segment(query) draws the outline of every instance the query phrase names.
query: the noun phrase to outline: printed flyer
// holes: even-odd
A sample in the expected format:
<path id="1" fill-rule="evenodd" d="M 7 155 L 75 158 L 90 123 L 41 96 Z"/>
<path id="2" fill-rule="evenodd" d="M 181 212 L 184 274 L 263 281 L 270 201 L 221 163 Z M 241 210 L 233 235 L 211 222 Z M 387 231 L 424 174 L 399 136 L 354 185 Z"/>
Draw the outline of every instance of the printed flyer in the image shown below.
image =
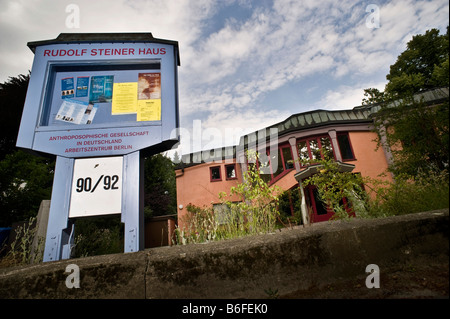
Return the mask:
<path id="1" fill-rule="evenodd" d="M 112 101 L 113 86 L 114 80 L 114 76 L 92 76 L 91 79 L 90 89 L 89 96 L 89 101 L 92 103 L 103 103 Z"/>
<path id="2" fill-rule="evenodd" d="M 161 121 L 161 73 L 138 73 L 138 93 L 137 116 L 137 121 Z"/>
<path id="3" fill-rule="evenodd" d="M 137 121 L 160 121 L 161 119 L 161 100 L 159 99 L 151 99 L 147 100 L 139 100 L 138 103 Z"/>
<path id="4" fill-rule="evenodd" d="M 73 77 L 69 77 L 71 78 L 67 78 L 61 79 L 61 95 L 62 99 L 71 98 L 75 97 L 74 96 L 74 81 Z"/>
<path id="5" fill-rule="evenodd" d="M 139 73 L 138 78 L 138 100 L 157 99 L 161 99 L 161 73 Z"/>
<path id="6" fill-rule="evenodd" d="M 98 105 L 86 102 L 76 100 L 72 99 L 65 99 L 61 105 L 57 114 L 54 120 L 75 124 L 91 124 L 98 108 Z"/>
<path id="7" fill-rule="evenodd" d="M 76 97 L 86 97 L 88 96 L 89 82 L 89 76 L 85 76 L 81 77 L 77 77 L 76 93 Z"/>
<path id="8" fill-rule="evenodd" d="M 123 83 L 114 83 L 113 89 L 112 106 L 112 115 L 128 114 L 137 113 L 137 94 L 138 82 L 125 82 Z"/>

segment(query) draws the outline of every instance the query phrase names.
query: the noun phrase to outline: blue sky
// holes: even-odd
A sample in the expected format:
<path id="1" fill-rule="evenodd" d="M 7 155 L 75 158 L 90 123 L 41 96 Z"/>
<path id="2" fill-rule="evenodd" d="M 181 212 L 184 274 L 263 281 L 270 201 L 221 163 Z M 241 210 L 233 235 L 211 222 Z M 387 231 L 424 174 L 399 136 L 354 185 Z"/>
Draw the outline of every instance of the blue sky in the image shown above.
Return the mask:
<path id="1" fill-rule="evenodd" d="M 392 1 L 371 1 L 229 0 L 216 1 L 208 0 L 70 0 L 66 1 L 34 0 L 0 0 L 0 82 L 4 82 L 10 76 L 27 73 L 32 64 L 33 55 L 26 45 L 27 42 L 57 38 L 59 33 L 72 32 L 151 32 L 154 37 L 179 41 L 180 50 L 179 87 L 181 125 L 189 134 L 183 138 L 179 153 L 185 153 L 212 147 L 226 146 L 237 142 L 240 135 L 282 121 L 292 114 L 318 109 L 347 109 L 361 104 L 364 88 L 373 87 L 383 89 L 389 69 L 413 35 L 423 33 L 430 28 L 439 28 L 443 34 L 449 22 L 449 5 L 447 0 L 415 1 L 406 0 Z M 79 8 L 79 28 L 66 23 L 69 13 L 65 10 L 72 3 Z M 202 136 L 193 136 L 193 123 L 201 124 Z M 376 17 L 379 23 L 378 27 L 367 22 L 368 17 Z M 370 4 L 377 6 L 377 13 L 365 12 Z M 212 132 L 220 136 L 213 139 L 207 134 Z"/>

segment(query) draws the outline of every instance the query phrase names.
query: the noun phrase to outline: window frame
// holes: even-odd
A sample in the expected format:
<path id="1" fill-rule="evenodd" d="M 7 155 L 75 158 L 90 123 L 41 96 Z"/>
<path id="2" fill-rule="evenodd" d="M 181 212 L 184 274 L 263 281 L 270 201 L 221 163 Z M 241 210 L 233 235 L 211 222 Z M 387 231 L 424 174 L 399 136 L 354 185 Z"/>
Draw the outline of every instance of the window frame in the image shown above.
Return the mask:
<path id="1" fill-rule="evenodd" d="M 335 150 L 333 146 L 332 138 L 327 134 L 320 134 L 322 135 L 313 136 L 297 139 L 296 144 L 298 157 L 299 159 L 301 158 L 300 153 L 300 149 L 299 144 L 302 142 L 306 142 L 306 145 L 309 159 L 312 160 L 312 152 L 310 146 L 310 141 L 315 140 L 318 144 L 318 145 L 320 152 L 320 160 L 324 160 L 324 153 L 321 139 L 323 138 L 327 138 L 330 140 L 332 152 L 333 154 L 333 159 L 336 160 L 336 155 Z M 303 165 L 301 161 L 300 162 L 301 169 L 302 168 L 308 167 L 309 163 L 308 165 Z"/>
<path id="2" fill-rule="evenodd" d="M 237 179 L 237 175 L 236 164 L 234 163 L 232 164 L 226 164 L 225 167 L 225 179 L 228 180 L 235 180 Z M 228 177 L 228 170 L 227 172 L 228 167 L 233 167 L 235 173 L 235 177 Z"/>
<path id="3" fill-rule="evenodd" d="M 270 178 L 271 179 L 267 182 L 270 186 L 271 185 L 293 170 L 295 170 L 295 163 L 292 168 L 287 169 L 285 164 L 284 157 L 282 150 L 284 148 L 289 148 L 292 159 L 294 162 L 294 158 L 292 148 L 289 143 L 284 143 L 282 144 L 277 146 L 277 157 L 279 153 L 280 154 L 280 158 L 279 159 L 281 162 L 283 166 L 283 171 L 280 173 L 275 177 L 273 172 L 272 165 L 269 155 L 270 151 L 270 147 L 266 149 L 266 155 L 268 156 L 269 160 Z M 259 171 L 260 160 L 259 160 L 255 163 L 249 163 L 247 157 L 246 160 L 247 166 L 250 164 L 254 164 L 258 170 Z M 264 175 L 269 175 L 269 174 L 261 174 Z"/>
<path id="4" fill-rule="evenodd" d="M 215 182 L 222 181 L 221 167 L 220 165 L 218 166 L 211 166 L 210 169 L 210 182 Z M 219 174 L 219 178 L 214 179 L 213 176 L 213 169 L 218 169 Z"/>
<path id="5" fill-rule="evenodd" d="M 274 177 L 274 175 L 271 163 L 269 159 L 270 166 L 271 176 L 270 184 L 273 184 L 291 171 L 295 169 L 295 164 L 293 168 L 287 169 L 285 164 L 284 155 L 282 149 L 285 148 L 289 148 L 292 159 L 293 161 L 293 154 L 292 149 L 289 143 L 288 144 L 284 143 L 284 144 L 279 145 L 277 149 L 277 157 L 279 153 L 281 157 L 277 160 L 281 161 L 283 167 L 283 171 L 278 174 L 278 175 Z"/>
<path id="6" fill-rule="evenodd" d="M 356 160 L 355 154 L 353 148 L 348 132 L 339 132 L 341 133 L 337 133 L 336 140 L 340 151 L 341 157 L 343 162 L 352 161 Z M 345 159 L 343 158 L 343 154 L 341 146 L 339 142 L 339 136 L 347 136 L 348 144 L 349 144 L 349 148 L 352 154 L 352 158 Z"/>

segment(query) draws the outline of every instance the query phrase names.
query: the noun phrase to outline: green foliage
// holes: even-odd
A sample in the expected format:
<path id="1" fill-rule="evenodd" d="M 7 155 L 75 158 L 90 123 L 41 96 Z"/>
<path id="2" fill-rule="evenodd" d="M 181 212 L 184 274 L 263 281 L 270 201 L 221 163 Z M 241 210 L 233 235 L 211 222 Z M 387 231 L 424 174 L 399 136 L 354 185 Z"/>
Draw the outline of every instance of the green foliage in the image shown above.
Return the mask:
<path id="1" fill-rule="evenodd" d="M 2 115 L 0 118 L 0 160 L 2 160 L 6 154 L 10 154 L 16 150 L 15 146 L 20 123 L 21 117 L 26 95 L 29 79 L 29 75 L 20 75 L 16 77 L 11 77 L 4 83 L 0 83 L 0 111 Z"/>
<path id="2" fill-rule="evenodd" d="M 399 55 L 398 59 L 390 68 L 390 72 L 386 77 L 388 81 L 384 92 L 371 88 L 364 90 L 363 105 L 377 104 L 381 106 L 381 110 L 374 115 L 375 129 L 379 135 L 378 142 L 380 146 L 384 136 L 386 140 L 384 146 L 390 149 L 394 157 L 394 164 L 388 169 L 396 175 L 403 174 L 415 176 L 421 171 L 426 172 L 448 169 L 449 165 L 449 103 L 448 99 L 439 105 L 430 106 L 414 98 L 414 94 L 436 87 L 449 87 L 449 30 L 447 26 L 447 33 L 441 36 L 438 29 L 427 30 L 425 34 L 414 36 L 407 45 L 407 49 Z"/>
<path id="3" fill-rule="evenodd" d="M 50 199 L 53 180 L 54 164 L 54 160 L 49 158 L 39 157 L 19 150 L 7 155 L 0 162 L 0 225 L 10 225 L 14 222 L 25 220 L 32 216 L 36 216 L 39 209 L 40 204 L 43 199 Z"/>
<path id="4" fill-rule="evenodd" d="M 144 164 L 144 195 L 145 217 L 148 218 L 154 216 L 176 214 L 176 186 L 174 165 L 169 158 L 161 154 L 157 154 L 145 159 Z"/>
<path id="5" fill-rule="evenodd" d="M 261 178 L 258 170 L 255 165 L 249 165 L 247 172 L 244 175 L 244 182 L 232 187 L 228 195 L 224 192 L 218 194 L 222 201 L 222 211 L 214 211 L 213 207 L 200 208 L 190 204 L 186 207 L 188 214 L 181 220 L 185 226 L 183 229 L 177 228 L 176 233 L 177 243 L 182 244 L 193 243 L 239 237 L 251 234 L 257 234 L 275 231 L 277 219 L 279 215 L 278 208 L 278 198 L 282 191 L 277 187 L 269 187 L 267 183 Z M 251 153 L 249 156 L 257 159 L 257 154 Z M 241 201 L 234 201 L 229 199 L 238 197 Z"/>
<path id="6" fill-rule="evenodd" d="M 318 165 L 321 165 L 321 170 L 317 173 L 304 181 L 304 185 L 315 185 L 323 202 L 335 212 L 334 219 L 349 219 L 349 207 L 344 207 L 341 200 L 345 196 L 351 204 L 351 210 L 358 218 L 369 218 L 393 216 L 435 210 L 449 207 L 449 174 L 447 170 L 440 171 L 436 170 L 425 172 L 421 171 L 414 176 L 403 174 L 396 177 L 395 181 L 389 182 L 378 179 L 372 179 L 348 172 L 338 172 L 336 164 L 332 161 L 319 161 Z M 371 197 L 365 192 L 364 187 L 368 188 L 375 194 Z"/>
<path id="7" fill-rule="evenodd" d="M 448 86 L 449 82 L 449 58 L 447 57 L 448 58 L 439 65 L 435 65 L 431 81 L 431 84 L 438 87 L 441 86 Z"/>
<path id="8" fill-rule="evenodd" d="M 46 158 L 38 157 L 17 149 L 15 145 L 19 128 L 21 117 L 30 75 L 20 75 L 16 77 L 11 77 L 4 83 L 0 83 L 0 110 L 2 114 L 0 118 L 0 226 L 8 226 L 15 222 L 26 220 L 33 216 L 36 216 L 42 199 L 50 199 L 53 178 L 54 162 L 54 158 Z"/>
<path id="9" fill-rule="evenodd" d="M 415 176 L 420 171 L 428 172 L 431 171 L 448 169 L 449 161 L 449 105 L 448 101 L 433 107 L 428 107 L 423 103 L 406 98 L 394 108 L 384 108 L 378 113 L 374 119 L 374 125 L 378 132 L 383 132 L 383 128 L 389 127 L 385 134 L 386 139 L 385 144 L 391 151 L 394 157 L 394 163 L 389 167 L 390 171 L 397 175 L 404 174 Z M 378 143 L 381 143 L 381 135 Z"/>
<path id="10" fill-rule="evenodd" d="M 401 96 L 407 94 L 411 94 L 438 86 L 448 86 L 448 71 L 446 78 L 441 76 L 446 64 L 448 69 L 449 47 L 449 35 L 447 26 L 447 33 L 441 36 L 438 29 L 432 29 L 427 31 L 422 35 L 415 35 L 407 44 L 407 49 L 399 55 L 396 62 L 390 66 L 390 72 L 386 77 L 389 82 L 386 86 L 386 92 L 394 95 Z"/>
<path id="11" fill-rule="evenodd" d="M 318 173 L 313 175 L 302 182 L 304 186 L 313 185 L 317 188 L 319 195 L 322 200 L 323 204 L 331 209 L 335 212 L 334 218 L 345 219 L 349 218 L 349 212 L 351 208 L 357 217 L 366 213 L 367 194 L 364 190 L 363 186 L 366 181 L 360 174 L 355 174 L 351 172 L 340 172 L 338 163 L 331 159 L 327 160 L 317 160 L 307 163 L 320 166 Z M 342 198 L 347 198 L 352 207 L 345 207 Z"/>
<path id="12" fill-rule="evenodd" d="M 214 215 L 213 207 L 207 207 L 201 208 L 194 205 L 190 204 L 186 206 L 187 214 L 182 219 L 183 223 L 185 226 L 183 229 L 177 228 L 175 232 L 176 242 L 178 244 L 198 243 L 207 242 L 220 239 L 219 228 L 219 224 Z"/>
<path id="13" fill-rule="evenodd" d="M 75 240 L 74 257 L 82 257 L 118 253 L 123 252 L 124 239 L 123 236 L 123 225 L 118 216 L 108 216 L 106 217 L 97 217 L 77 219 L 75 223 Z"/>
<path id="14" fill-rule="evenodd" d="M 365 217 L 382 217 L 400 215 L 428 211 L 445 208 L 449 208 L 449 175 L 447 171 L 435 172 L 421 172 L 414 177 L 406 175 L 397 176 L 395 182 L 377 188 L 377 197 L 369 202 L 369 212 Z"/>
<path id="15" fill-rule="evenodd" d="M 249 165 L 247 170 L 244 174 L 244 182 L 232 187 L 228 196 L 224 192 L 219 195 L 229 208 L 233 221 L 237 216 L 246 221 L 245 223 L 232 223 L 241 229 L 245 232 L 249 233 L 272 232 L 275 228 L 277 219 L 279 214 L 278 209 L 278 199 L 282 192 L 278 186 L 270 186 L 261 178 L 260 173 L 261 166 L 259 169 L 254 165 Z M 258 162 L 258 153 L 248 151 L 247 155 L 250 162 Z M 227 201 L 226 197 L 238 197 L 241 201 Z"/>
<path id="16" fill-rule="evenodd" d="M 36 217 L 31 217 L 26 221 L 15 229 L 15 235 L 16 235 L 4 257 L 0 261 L 0 267 L 7 267 L 30 264 L 32 262 L 37 263 L 42 261 L 44 245 L 44 238 L 38 238 L 34 250 L 34 259 L 33 256 L 33 242 L 35 238 L 37 230 L 36 225 Z"/>

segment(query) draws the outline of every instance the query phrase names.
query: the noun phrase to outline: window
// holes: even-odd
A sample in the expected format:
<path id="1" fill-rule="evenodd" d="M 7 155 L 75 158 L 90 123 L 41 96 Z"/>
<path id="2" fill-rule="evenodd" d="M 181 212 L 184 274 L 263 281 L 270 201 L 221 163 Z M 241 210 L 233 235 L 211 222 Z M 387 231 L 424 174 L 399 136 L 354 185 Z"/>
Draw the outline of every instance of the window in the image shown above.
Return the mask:
<path id="1" fill-rule="evenodd" d="M 231 220 L 231 214 L 230 207 L 226 204 L 213 204 L 214 215 L 217 222 L 220 225 L 228 224 Z"/>
<path id="2" fill-rule="evenodd" d="M 294 163 L 291 149 L 290 145 L 285 145 L 279 147 L 276 154 L 271 154 L 268 164 L 270 168 L 270 174 L 264 174 L 268 177 L 261 177 L 265 180 L 272 181 L 284 173 L 294 168 Z M 269 156 L 269 151 L 268 154 Z"/>
<path id="3" fill-rule="evenodd" d="M 321 137 L 320 140 L 322 148 L 322 153 L 324 158 L 333 158 L 334 156 L 333 152 L 331 139 L 327 137 Z"/>
<path id="4" fill-rule="evenodd" d="M 248 163 L 249 167 L 256 164 L 259 171 L 260 177 L 267 183 L 273 182 L 279 176 L 283 175 L 289 171 L 294 168 L 294 163 L 291 149 L 290 145 L 283 145 L 278 147 L 277 153 L 274 152 L 270 153 L 268 148 L 266 154 L 259 154 L 259 158 L 257 163 Z"/>
<path id="5" fill-rule="evenodd" d="M 222 180 L 221 175 L 220 166 L 215 166 L 217 167 L 210 167 L 210 180 L 213 181 L 220 181 Z"/>
<path id="6" fill-rule="evenodd" d="M 334 158 L 334 154 L 330 137 L 326 136 L 322 136 L 324 137 L 319 137 L 311 138 L 299 141 L 297 145 L 298 149 L 299 158 L 302 164 L 300 165 L 305 166 L 304 162 L 310 160 L 314 160 L 327 159 Z"/>
<path id="7" fill-rule="evenodd" d="M 270 161 L 271 168 L 273 177 L 271 178 L 274 178 L 281 174 L 284 170 L 283 159 L 282 161 L 281 152 L 279 148 L 276 154 L 271 154 Z"/>
<path id="8" fill-rule="evenodd" d="M 233 179 L 237 179 L 236 172 L 236 168 L 235 164 L 225 165 L 226 175 L 226 179 L 229 180 Z"/>
<path id="9" fill-rule="evenodd" d="M 355 159 L 350 142 L 348 134 L 338 134 L 337 137 L 338 142 L 341 154 L 343 160 L 353 160 Z"/>
<path id="10" fill-rule="evenodd" d="M 294 163 L 292 155 L 291 147 L 290 146 L 288 147 L 283 147 L 282 149 L 282 153 L 284 165 L 286 170 L 295 168 L 294 167 Z"/>

